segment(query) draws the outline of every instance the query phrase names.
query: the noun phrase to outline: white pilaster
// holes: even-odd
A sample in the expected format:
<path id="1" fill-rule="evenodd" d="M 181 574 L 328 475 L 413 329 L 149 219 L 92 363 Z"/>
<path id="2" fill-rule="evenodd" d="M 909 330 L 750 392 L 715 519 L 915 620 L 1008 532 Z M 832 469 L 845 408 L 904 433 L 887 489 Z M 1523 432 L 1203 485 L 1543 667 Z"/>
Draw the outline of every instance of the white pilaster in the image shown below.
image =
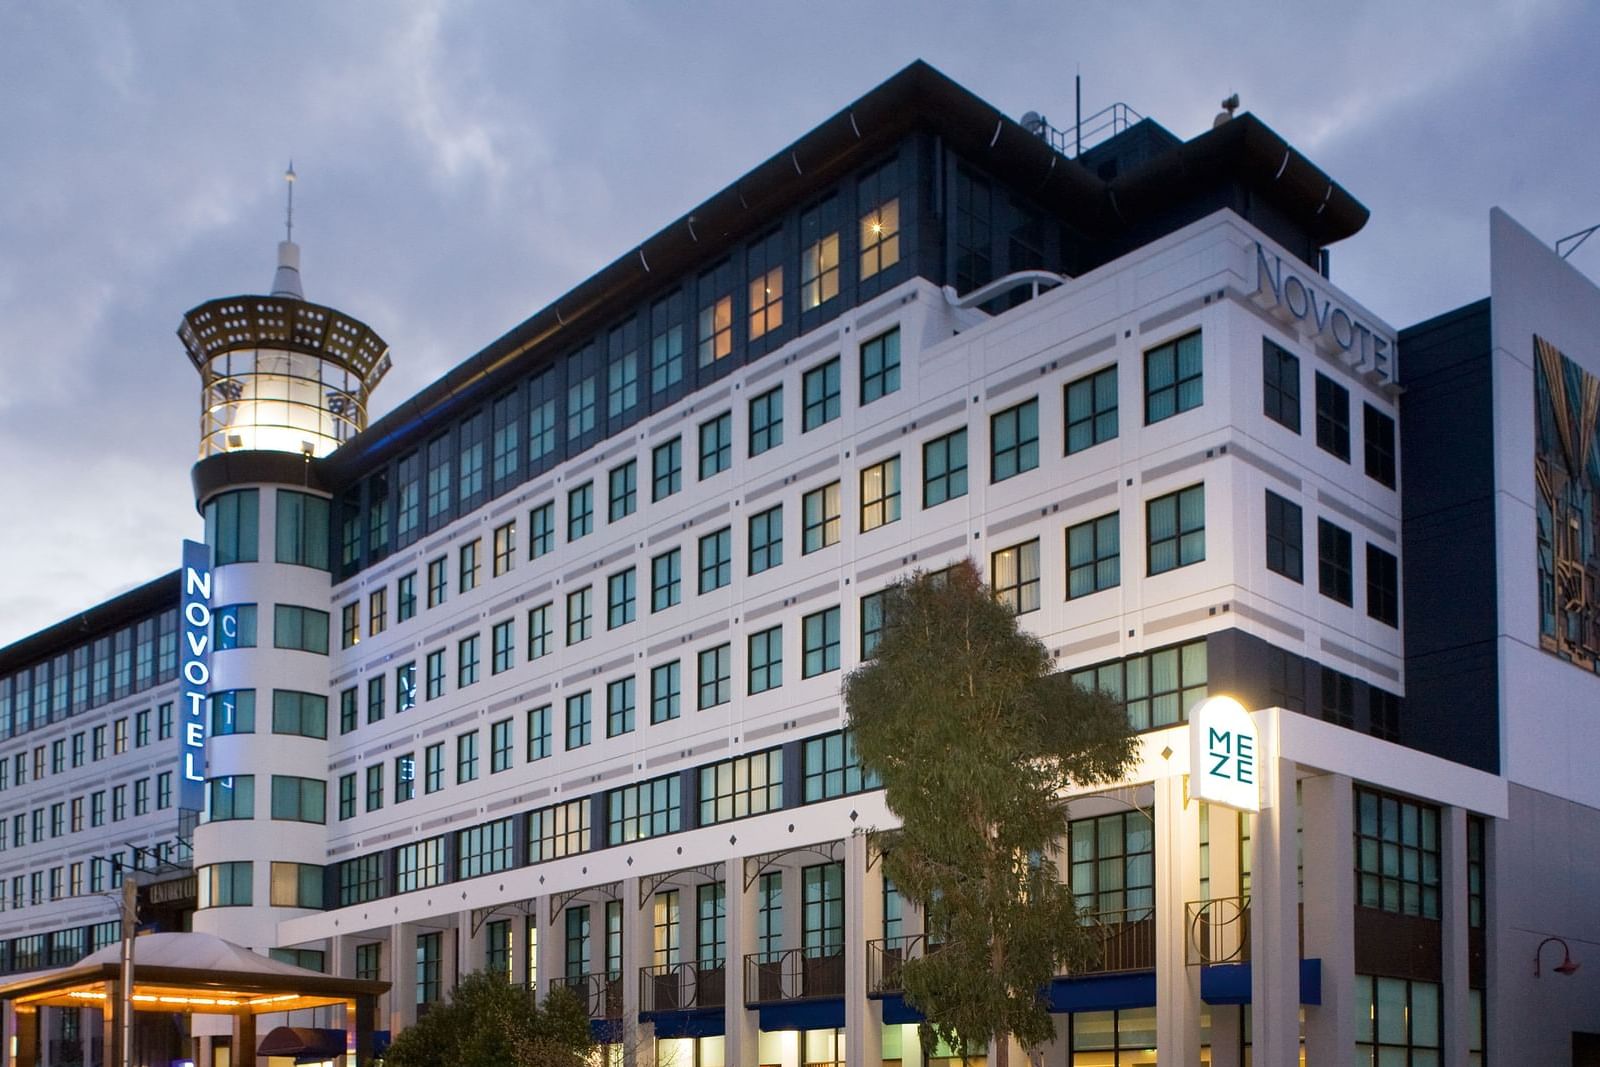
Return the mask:
<path id="1" fill-rule="evenodd" d="M 725 1067 L 758 1067 L 758 1016 L 745 1008 L 747 998 L 745 957 L 757 950 L 758 891 L 759 879 L 752 879 L 747 887 L 745 864 L 742 858 L 730 855 L 725 861 L 727 908 L 727 937 L 725 975 Z"/>
<path id="2" fill-rule="evenodd" d="M 1452 805 L 1441 810 L 1441 888 L 1442 984 L 1440 1009 L 1445 1063 L 1466 1065 L 1470 1045 L 1469 898 L 1467 876 L 1467 811 Z"/>
<path id="3" fill-rule="evenodd" d="M 1346 1063 L 1353 1054 L 1354 1036 L 1354 860 L 1352 780 L 1346 775 L 1324 774 L 1302 780 L 1302 798 L 1306 811 L 1315 815 L 1306 820 L 1304 832 L 1304 956 L 1321 961 L 1321 1005 L 1306 1007 L 1307 1062 Z"/>
<path id="4" fill-rule="evenodd" d="M 1251 954 L 1252 958 L 1252 1059 L 1258 1064 L 1290 1064 L 1298 1062 L 1299 1038 L 1299 1002 L 1297 804 L 1294 764 L 1280 757 L 1279 711 L 1275 709 L 1256 714 L 1264 776 L 1252 842 Z"/>
<path id="5" fill-rule="evenodd" d="M 855 833 L 845 839 L 844 884 L 845 916 L 845 959 L 846 1051 L 849 1062 L 872 1065 L 880 1063 L 882 1058 L 882 1001 L 867 998 L 867 940 L 882 937 L 883 921 L 883 890 L 881 861 L 868 870 L 868 841 L 865 833 Z"/>
<path id="6" fill-rule="evenodd" d="M 1157 989 L 1157 1045 L 1159 1062 L 1184 1064 L 1198 1062 L 1200 1043 L 1200 1008 L 1199 969 L 1188 967 L 1186 952 L 1187 924 L 1185 920 L 1186 904 L 1199 898 L 1199 801 L 1186 802 L 1183 778 L 1171 775 L 1154 782 L 1155 954 Z"/>

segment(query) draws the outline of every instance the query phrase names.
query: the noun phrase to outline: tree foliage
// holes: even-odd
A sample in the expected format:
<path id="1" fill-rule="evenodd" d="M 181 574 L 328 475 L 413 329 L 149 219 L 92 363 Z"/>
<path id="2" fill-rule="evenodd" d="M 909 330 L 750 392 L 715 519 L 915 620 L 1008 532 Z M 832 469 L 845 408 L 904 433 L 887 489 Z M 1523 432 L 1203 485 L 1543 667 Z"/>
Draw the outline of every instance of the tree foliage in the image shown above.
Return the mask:
<path id="1" fill-rule="evenodd" d="M 467 976 L 452 992 L 447 1002 L 434 1005 L 417 1023 L 401 1032 L 385 1053 L 385 1067 L 456 1067 L 467 1063 L 479 1067 L 586 1067 L 594 1045 L 585 1006 L 576 994 L 564 988 L 552 990 L 541 1007 L 531 992 L 520 986 L 509 984 L 502 975 L 480 972 Z"/>
<path id="2" fill-rule="evenodd" d="M 936 1035 L 958 1049 L 996 1040 L 997 1061 L 1004 1064 L 1006 1035 L 1031 1048 L 1053 1037 L 1053 1025 L 1041 996 L 1052 977 L 1088 957 L 1098 944 L 1076 918 L 1070 888 L 1061 883 L 1055 858 L 1066 828 L 1065 789 L 1121 779 L 1133 765 L 1134 749 L 1123 710 L 1107 696 L 1085 692 L 1055 670 L 1051 656 L 1036 638 L 1019 630 L 1010 608 L 995 599 L 969 561 L 936 575 L 919 573 L 885 591 L 883 635 L 872 660 L 845 681 L 849 723 L 863 768 L 880 776 L 889 808 L 901 819 L 882 862 L 899 892 L 925 908 L 930 951 L 903 966 L 904 995 L 925 1015 L 924 1042 Z"/>

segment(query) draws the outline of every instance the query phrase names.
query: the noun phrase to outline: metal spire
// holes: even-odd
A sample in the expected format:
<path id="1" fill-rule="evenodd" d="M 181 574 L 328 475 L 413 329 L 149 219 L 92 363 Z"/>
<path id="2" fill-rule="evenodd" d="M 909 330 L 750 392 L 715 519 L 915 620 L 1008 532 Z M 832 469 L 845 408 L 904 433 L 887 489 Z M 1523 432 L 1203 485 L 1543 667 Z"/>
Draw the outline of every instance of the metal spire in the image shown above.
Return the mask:
<path id="1" fill-rule="evenodd" d="M 284 175 L 287 188 L 286 237 L 278 246 L 278 263 L 271 292 L 272 296 L 304 300 L 299 271 L 299 248 L 292 240 L 293 218 L 293 191 L 296 175 L 291 161 Z"/>
<path id="2" fill-rule="evenodd" d="M 296 176 L 291 159 L 284 175 L 287 191 L 286 240 L 292 241 L 293 215 L 293 190 Z"/>

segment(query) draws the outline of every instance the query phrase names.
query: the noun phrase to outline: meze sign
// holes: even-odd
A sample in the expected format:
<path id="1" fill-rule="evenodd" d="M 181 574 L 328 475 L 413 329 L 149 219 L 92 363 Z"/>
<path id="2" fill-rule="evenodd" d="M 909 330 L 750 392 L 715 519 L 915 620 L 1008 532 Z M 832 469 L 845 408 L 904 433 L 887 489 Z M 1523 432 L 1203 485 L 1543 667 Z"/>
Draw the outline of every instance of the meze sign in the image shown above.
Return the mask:
<path id="1" fill-rule="evenodd" d="M 1239 810 L 1254 812 L 1259 810 L 1258 746 L 1256 729 L 1249 714 L 1238 701 L 1226 696 L 1214 696 L 1203 701 L 1190 712 L 1190 795 L 1204 801 Z"/>

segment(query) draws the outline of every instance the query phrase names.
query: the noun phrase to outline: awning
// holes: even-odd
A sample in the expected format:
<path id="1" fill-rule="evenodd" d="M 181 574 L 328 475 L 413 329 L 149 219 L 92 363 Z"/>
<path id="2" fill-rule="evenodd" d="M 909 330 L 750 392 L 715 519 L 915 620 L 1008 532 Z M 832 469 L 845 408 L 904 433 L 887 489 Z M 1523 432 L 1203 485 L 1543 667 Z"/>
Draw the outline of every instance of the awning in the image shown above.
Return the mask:
<path id="1" fill-rule="evenodd" d="M 339 1029 L 280 1026 L 269 1032 L 261 1041 L 257 1051 L 258 1056 L 293 1056 L 297 1062 L 318 1062 L 343 1056 L 346 1050 L 346 1031 Z"/>

